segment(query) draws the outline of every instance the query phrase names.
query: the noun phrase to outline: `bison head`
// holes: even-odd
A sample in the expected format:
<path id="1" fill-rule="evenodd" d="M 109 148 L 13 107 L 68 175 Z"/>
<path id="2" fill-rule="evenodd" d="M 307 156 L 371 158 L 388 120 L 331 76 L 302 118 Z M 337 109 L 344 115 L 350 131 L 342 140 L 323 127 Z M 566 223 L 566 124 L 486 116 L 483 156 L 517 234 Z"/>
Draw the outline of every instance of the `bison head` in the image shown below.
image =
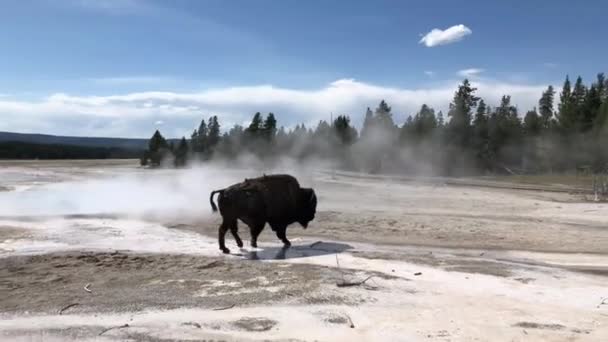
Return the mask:
<path id="1" fill-rule="evenodd" d="M 315 217 L 317 202 L 317 198 L 315 193 L 313 189 L 309 188 L 302 188 L 300 191 L 300 201 L 301 205 L 300 210 L 300 219 L 297 221 L 306 229 L 310 221 L 312 221 Z"/>

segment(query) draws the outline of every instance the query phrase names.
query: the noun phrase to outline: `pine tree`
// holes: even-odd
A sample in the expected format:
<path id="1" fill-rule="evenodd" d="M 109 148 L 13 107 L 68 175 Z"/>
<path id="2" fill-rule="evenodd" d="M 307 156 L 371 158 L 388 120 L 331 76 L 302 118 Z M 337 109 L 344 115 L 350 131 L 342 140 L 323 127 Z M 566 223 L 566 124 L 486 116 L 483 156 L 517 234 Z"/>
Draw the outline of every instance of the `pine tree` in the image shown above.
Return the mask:
<path id="1" fill-rule="evenodd" d="M 251 122 L 246 131 L 253 137 L 257 138 L 262 130 L 263 128 L 262 117 L 260 112 L 256 112 Z"/>
<path id="2" fill-rule="evenodd" d="M 558 106 L 558 114 L 557 118 L 560 126 L 563 130 L 568 131 L 574 128 L 576 123 L 575 116 L 575 108 L 573 104 L 572 93 L 570 81 L 568 76 L 567 76 L 563 86 L 562 91 L 560 95 L 560 102 Z"/>
<path id="3" fill-rule="evenodd" d="M 550 84 L 545 92 L 544 91 L 539 101 L 539 109 L 542 129 L 547 129 L 550 127 L 550 123 L 553 116 L 554 107 L 553 106 L 555 92 L 552 86 Z"/>
<path id="4" fill-rule="evenodd" d="M 262 146 L 263 136 L 263 121 L 262 116 L 260 112 L 256 112 L 253 117 L 249 125 L 244 132 L 244 139 L 245 145 L 244 147 L 254 154 L 260 154 L 266 149 Z"/>
<path id="5" fill-rule="evenodd" d="M 361 137 L 364 138 L 369 136 L 371 130 L 374 125 L 374 118 L 373 113 L 369 107 L 367 107 L 367 108 L 362 128 L 361 133 Z"/>
<path id="6" fill-rule="evenodd" d="M 523 135 L 524 133 L 523 142 L 523 163 L 524 169 L 531 169 L 538 170 L 540 166 L 539 161 L 543 158 L 547 159 L 547 155 L 542 155 L 542 152 L 538 151 L 539 147 L 544 146 L 540 136 L 540 134 L 544 127 L 543 119 L 537 112 L 535 107 L 533 110 L 527 112 L 523 121 Z"/>
<path id="7" fill-rule="evenodd" d="M 286 153 L 289 149 L 290 145 L 289 140 L 289 136 L 284 127 L 282 125 L 278 130 L 276 136 L 275 141 L 276 139 L 276 146 L 278 150 L 277 153 L 281 154 L 282 155 Z"/>
<path id="8" fill-rule="evenodd" d="M 167 154 L 169 146 L 166 140 L 157 129 L 149 141 L 147 155 L 143 158 L 149 157 L 152 166 L 159 166 L 163 157 Z M 143 165 L 148 164 L 143 162 L 142 162 Z"/>
<path id="9" fill-rule="evenodd" d="M 583 105 L 585 100 L 586 92 L 586 88 L 580 76 L 578 76 L 573 89 L 572 92 L 572 100 L 577 109 L 580 109 Z"/>
<path id="10" fill-rule="evenodd" d="M 600 133 L 604 132 L 608 133 L 608 99 L 604 100 L 602 104 L 598 110 L 598 114 L 595 120 L 594 125 L 594 130 L 596 134 L 600 134 Z"/>
<path id="11" fill-rule="evenodd" d="M 331 128 L 329 124 L 324 120 L 320 120 L 315 130 L 313 135 L 315 139 L 319 139 L 326 140 L 328 139 L 331 133 Z"/>
<path id="12" fill-rule="evenodd" d="M 584 111 L 585 113 L 585 102 L 587 95 L 587 90 L 583 82 L 581 77 L 579 76 L 576 81 L 574 87 L 572 91 L 572 100 L 574 108 L 574 117 L 576 129 L 580 131 L 584 131 L 586 125 L 585 122 Z"/>
<path id="13" fill-rule="evenodd" d="M 491 157 L 489 149 L 488 119 L 488 113 L 489 109 L 486 105 L 484 100 L 480 99 L 477 107 L 475 116 L 473 120 L 473 139 L 472 144 L 476 159 L 478 168 L 484 171 L 488 170 L 490 167 L 490 161 Z"/>
<path id="14" fill-rule="evenodd" d="M 386 100 L 381 100 L 381 101 L 375 111 L 374 124 L 379 128 L 388 133 L 388 132 L 393 133 L 395 126 L 394 122 L 392 117 L 391 108 L 385 101 Z"/>
<path id="15" fill-rule="evenodd" d="M 603 100 L 602 95 L 604 92 L 604 75 L 601 73 L 597 75 L 597 81 L 593 83 L 587 92 L 584 102 L 582 112 L 582 132 L 588 132 L 592 130 L 594 126 L 594 123 L 599 114 L 600 108 L 602 104 Z"/>
<path id="16" fill-rule="evenodd" d="M 175 158 L 174 162 L 177 167 L 183 166 L 186 164 L 189 147 L 185 137 L 182 137 L 177 148 L 175 152 Z"/>
<path id="17" fill-rule="evenodd" d="M 345 115 L 340 115 L 335 119 L 333 123 L 333 127 L 335 134 L 338 138 L 339 143 L 343 145 L 351 145 L 356 140 L 357 132 L 355 128 L 350 125 L 350 118 Z"/>
<path id="18" fill-rule="evenodd" d="M 473 120 L 473 126 L 477 127 L 481 127 L 482 126 L 487 125 L 487 117 L 486 113 L 487 107 L 484 100 L 480 98 L 480 100 L 477 107 L 475 116 Z"/>
<path id="19" fill-rule="evenodd" d="M 210 150 L 214 149 L 219 142 L 220 138 L 220 127 L 217 116 L 213 116 L 213 117 L 209 119 L 209 123 L 207 141 L 208 149 Z"/>
<path id="20" fill-rule="evenodd" d="M 444 116 L 442 111 L 439 111 L 438 115 L 437 116 L 437 123 L 439 128 L 444 127 L 445 123 L 444 120 Z"/>
<path id="21" fill-rule="evenodd" d="M 184 153 L 187 153 L 188 151 L 188 145 L 187 141 L 185 137 L 181 137 L 183 138 L 181 139 L 178 147 L 178 151 L 180 151 Z"/>
<path id="22" fill-rule="evenodd" d="M 594 151 L 593 166 L 595 171 L 604 173 L 608 171 L 608 149 L 604 148 L 608 145 L 608 99 L 605 99 L 598 110 L 598 113 L 594 123 Z"/>
<path id="23" fill-rule="evenodd" d="M 504 167 L 506 165 L 519 166 L 522 155 L 522 140 L 523 136 L 522 132 L 521 121 L 518 116 L 516 107 L 511 104 L 511 96 L 505 95 L 501 98 L 501 103 L 490 117 L 489 124 L 489 148 L 494 160 L 494 166 Z"/>
<path id="24" fill-rule="evenodd" d="M 597 76 L 596 86 L 600 97 L 600 99 L 603 103 L 608 97 L 608 81 L 605 77 L 604 73 L 599 73 Z"/>
<path id="25" fill-rule="evenodd" d="M 535 108 L 532 110 L 527 112 L 524 118 L 523 126 L 524 132 L 527 136 L 537 136 L 540 132 L 542 125 L 542 120 L 539 116 Z"/>
<path id="26" fill-rule="evenodd" d="M 264 138 L 269 142 L 273 142 L 275 138 L 276 134 L 277 128 L 276 129 L 277 122 L 273 113 L 269 113 L 266 118 L 262 126 L 263 134 Z"/>
<path id="27" fill-rule="evenodd" d="M 278 130 L 276 136 L 277 141 L 285 141 L 283 140 L 287 137 L 287 133 L 284 127 L 282 125 Z"/>
<path id="28" fill-rule="evenodd" d="M 169 146 L 166 140 L 159 131 L 157 129 L 151 138 L 148 145 L 149 145 L 148 150 L 151 152 L 157 152 L 162 149 L 165 148 L 165 149 L 169 147 Z"/>
<path id="29" fill-rule="evenodd" d="M 415 138 L 419 141 L 425 138 L 430 136 L 437 127 L 438 123 L 435 114 L 434 109 L 430 107 L 423 103 L 419 112 L 415 116 L 412 121 L 412 132 Z"/>
<path id="30" fill-rule="evenodd" d="M 198 131 L 196 128 L 191 135 L 191 146 L 190 146 L 193 152 L 194 150 L 195 152 L 199 150 L 198 143 Z"/>
<path id="31" fill-rule="evenodd" d="M 469 81 L 466 78 L 456 91 L 447 116 L 451 118 L 447 126 L 449 134 L 448 137 L 451 143 L 463 148 L 469 147 L 471 134 L 471 117 L 472 109 L 476 106 L 479 99 L 474 94 L 477 89 L 471 86 Z"/>
<path id="32" fill-rule="evenodd" d="M 404 123 L 400 129 L 399 136 L 399 140 L 401 144 L 401 145 L 406 146 L 412 144 L 410 143 L 415 143 L 415 134 L 414 121 L 411 115 L 409 115 Z"/>
<path id="33" fill-rule="evenodd" d="M 197 141 L 196 145 L 197 149 L 196 152 L 206 152 L 208 148 L 208 128 L 206 123 L 204 119 L 202 119 L 198 129 Z"/>

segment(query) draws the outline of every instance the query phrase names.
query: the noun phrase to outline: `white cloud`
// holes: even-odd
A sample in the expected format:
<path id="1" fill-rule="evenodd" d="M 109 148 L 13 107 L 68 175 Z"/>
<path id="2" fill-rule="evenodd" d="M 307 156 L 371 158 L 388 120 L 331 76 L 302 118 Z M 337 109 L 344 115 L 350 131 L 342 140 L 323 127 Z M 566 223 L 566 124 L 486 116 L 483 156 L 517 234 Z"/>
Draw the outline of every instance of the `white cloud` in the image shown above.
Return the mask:
<path id="1" fill-rule="evenodd" d="M 553 62 L 545 62 L 547 63 L 543 63 L 543 67 L 544 66 L 548 68 L 554 68 L 558 67 L 558 64 Z"/>
<path id="2" fill-rule="evenodd" d="M 432 47 L 449 44 L 460 41 L 466 36 L 472 34 L 472 30 L 464 25 L 460 24 L 461 25 L 455 25 L 444 30 L 439 29 L 435 28 L 422 37 L 419 43 L 423 44 L 428 47 Z"/>
<path id="3" fill-rule="evenodd" d="M 484 72 L 484 69 L 476 68 L 469 68 L 467 69 L 459 70 L 458 73 L 459 76 L 466 77 L 473 77 L 477 76 L 483 72 Z"/>
<path id="4" fill-rule="evenodd" d="M 435 73 L 434 71 L 424 71 L 425 75 L 430 76 L 428 77 L 432 77 L 436 74 Z"/>
<path id="5" fill-rule="evenodd" d="M 148 137 L 158 121 L 163 121 L 163 132 L 169 136 L 189 135 L 203 116 L 218 115 L 222 127 L 226 129 L 237 123 L 247 122 L 257 110 L 263 113 L 274 112 L 280 124 L 289 127 L 302 122 L 308 126 L 315 125 L 320 119 L 329 120 L 330 113 L 350 115 L 355 125 L 360 125 L 366 107 L 375 107 L 381 99 L 385 99 L 394 109 L 394 118 L 397 123 L 402 123 L 408 115 L 415 113 L 422 104 L 428 104 L 438 110 L 446 111 L 459 81 L 447 81 L 431 88 L 411 89 L 388 87 L 342 78 L 319 89 L 291 89 L 265 85 L 209 89 L 201 92 L 138 92 L 106 96 L 80 96 L 58 93 L 36 100 L 18 100 L 14 98 L 0 98 L 0 130 L 75 135 Z M 512 95 L 513 102 L 523 110 L 534 106 L 547 84 L 535 85 L 510 83 L 488 80 L 477 80 L 472 83 L 488 104 L 497 104 L 503 94 Z"/>
<path id="6" fill-rule="evenodd" d="M 155 125 L 163 125 L 164 123 L 164 121 L 160 120 L 159 120 L 155 122 Z"/>

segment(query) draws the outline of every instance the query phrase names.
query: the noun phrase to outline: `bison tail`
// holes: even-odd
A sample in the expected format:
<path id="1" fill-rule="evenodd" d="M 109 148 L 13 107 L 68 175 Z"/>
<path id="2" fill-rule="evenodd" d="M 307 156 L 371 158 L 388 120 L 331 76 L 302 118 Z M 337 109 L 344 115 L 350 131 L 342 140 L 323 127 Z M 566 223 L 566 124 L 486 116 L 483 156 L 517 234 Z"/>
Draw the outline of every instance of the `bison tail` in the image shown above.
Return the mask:
<path id="1" fill-rule="evenodd" d="M 213 196 L 217 193 L 221 193 L 225 190 L 214 190 L 216 191 L 212 191 L 210 195 L 210 204 L 213 212 L 217 212 L 218 209 L 216 205 L 213 200 Z"/>

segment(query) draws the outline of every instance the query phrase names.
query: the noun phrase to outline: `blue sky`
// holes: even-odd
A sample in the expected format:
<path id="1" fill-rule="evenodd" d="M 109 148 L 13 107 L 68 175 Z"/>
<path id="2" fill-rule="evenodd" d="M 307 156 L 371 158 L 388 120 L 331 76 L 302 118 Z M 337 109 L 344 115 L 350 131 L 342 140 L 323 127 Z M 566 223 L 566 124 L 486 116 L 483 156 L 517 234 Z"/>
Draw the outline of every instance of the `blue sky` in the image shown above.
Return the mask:
<path id="1" fill-rule="evenodd" d="M 281 124 L 292 127 L 296 122 L 314 123 L 333 112 L 350 114 L 357 124 L 368 106 L 375 106 L 382 97 L 393 103 L 396 121 L 401 122 L 423 103 L 445 110 L 457 83 L 466 75 L 477 83 L 482 96 L 494 104 L 503 93 L 509 93 L 522 112 L 533 106 L 546 84 L 560 86 L 566 74 L 592 80 L 597 72 L 606 71 L 608 50 L 602 23 L 608 7 L 606 1 L 501 1 L 406 1 L 186 0 L 163 1 L 143 0 L 26 0 L 3 2 L 0 17 L 0 130 L 78 135 L 147 137 L 158 126 L 170 136 L 187 135 L 204 115 L 217 114 L 225 126 L 245 123 L 254 111 L 275 112 Z M 422 42 L 421 38 L 433 30 L 450 29 L 428 39 Z"/>

